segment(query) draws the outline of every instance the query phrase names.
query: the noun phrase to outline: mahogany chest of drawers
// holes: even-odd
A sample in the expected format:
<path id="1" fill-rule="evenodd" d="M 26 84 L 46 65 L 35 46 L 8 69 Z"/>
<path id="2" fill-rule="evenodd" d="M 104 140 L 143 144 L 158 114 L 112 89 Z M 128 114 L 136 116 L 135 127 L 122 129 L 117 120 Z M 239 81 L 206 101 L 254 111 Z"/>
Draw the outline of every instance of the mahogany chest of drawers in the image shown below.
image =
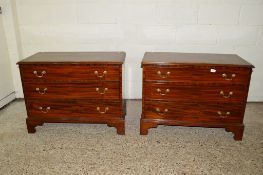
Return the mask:
<path id="1" fill-rule="evenodd" d="M 195 126 L 225 128 L 226 131 L 233 132 L 235 140 L 242 140 L 244 128 L 243 120 L 253 65 L 236 55 L 222 54 L 203 54 L 152 52 L 154 53 L 145 53 L 142 63 L 143 73 L 143 97 L 142 114 L 140 124 L 140 131 L 141 135 L 148 135 L 148 128 L 153 128 L 160 125 Z"/>
<path id="2" fill-rule="evenodd" d="M 32 133 L 36 132 L 35 127 L 44 123 L 59 123 L 63 122 L 72 123 L 97 123 L 106 124 L 110 126 L 116 127 L 118 134 L 125 134 L 125 124 L 124 120 L 125 114 L 125 101 L 122 100 L 122 67 L 125 57 L 125 52 L 63 52 L 41 52 L 19 62 L 18 61 L 28 117 L 26 121 L 28 132 Z"/>

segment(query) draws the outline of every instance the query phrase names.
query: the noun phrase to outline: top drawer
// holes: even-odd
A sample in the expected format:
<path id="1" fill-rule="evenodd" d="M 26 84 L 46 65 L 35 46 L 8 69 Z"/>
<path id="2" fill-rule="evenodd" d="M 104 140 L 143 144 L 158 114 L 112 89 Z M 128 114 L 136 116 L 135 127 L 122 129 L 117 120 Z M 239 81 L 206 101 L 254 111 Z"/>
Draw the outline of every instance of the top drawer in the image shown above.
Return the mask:
<path id="1" fill-rule="evenodd" d="M 144 81 L 163 81 L 186 82 L 195 82 L 226 83 L 240 83 L 245 84 L 249 81 L 251 72 L 251 68 L 237 67 L 228 67 L 218 66 L 214 67 L 208 66 L 188 66 L 182 65 L 184 66 L 170 67 L 147 66 L 143 67 L 144 77 Z"/>
<path id="2" fill-rule="evenodd" d="M 80 82 L 101 80 L 110 81 L 120 81 L 121 69 L 119 66 L 103 66 L 81 65 L 68 65 L 62 64 L 60 65 L 20 65 L 20 69 L 22 80 L 25 82 L 33 82 L 37 81 L 48 82 Z"/>

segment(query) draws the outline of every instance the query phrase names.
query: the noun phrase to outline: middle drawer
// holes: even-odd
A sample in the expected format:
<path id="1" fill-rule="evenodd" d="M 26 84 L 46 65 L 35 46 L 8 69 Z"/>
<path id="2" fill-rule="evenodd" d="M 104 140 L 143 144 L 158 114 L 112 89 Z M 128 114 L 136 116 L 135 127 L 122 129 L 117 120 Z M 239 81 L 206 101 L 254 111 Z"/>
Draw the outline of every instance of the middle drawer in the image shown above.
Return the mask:
<path id="1" fill-rule="evenodd" d="M 101 83 L 87 83 L 83 84 L 77 83 L 74 84 L 70 83 L 36 83 L 26 83 L 22 86 L 24 86 L 24 90 L 25 96 L 29 98 L 50 99 L 116 99 L 114 100 L 119 99 L 122 97 L 120 95 L 119 82 L 105 82 Z"/>
<path id="2" fill-rule="evenodd" d="M 245 93 L 247 90 L 245 86 L 236 85 L 228 86 L 223 86 L 225 85 L 219 86 L 210 86 L 206 84 L 186 86 L 187 85 L 181 85 L 178 83 L 145 83 L 144 81 L 144 98 L 147 100 L 158 100 L 181 101 L 209 101 L 232 102 L 241 102 L 245 101 L 245 97 L 246 97 Z"/>

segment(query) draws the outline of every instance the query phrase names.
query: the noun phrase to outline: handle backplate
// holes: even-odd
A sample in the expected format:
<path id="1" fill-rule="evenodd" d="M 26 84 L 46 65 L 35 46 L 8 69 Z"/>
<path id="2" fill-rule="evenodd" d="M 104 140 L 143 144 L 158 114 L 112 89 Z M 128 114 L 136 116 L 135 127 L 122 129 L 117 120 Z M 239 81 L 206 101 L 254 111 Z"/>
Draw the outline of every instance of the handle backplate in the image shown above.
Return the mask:
<path id="1" fill-rule="evenodd" d="M 37 90 L 35 91 L 42 95 L 45 94 L 48 89 L 47 88 L 43 88 L 42 90 L 39 88 L 34 89 Z"/>
<path id="2" fill-rule="evenodd" d="M 107 111 L 109 110 L 109 107 L 105 107 L 104 111 L 101 111 L 100 107 L 97 107 L 96 109 L 100 114 L 104 114 L 108 112 Z"/>
<path id="3" fill-rule="evenodd" d="M 164 115 L 169 111 L 166 107 L 162 112 L 160 109 L 160 108 L 155 108 L 156 113 L 160 115 Z"/>
<path id="4" fill-rule="evenodd" d="M 229 81 L 234 79 L 236 76 L 236 74 L 233 74 L 229 75 L 225 73 L 223 73 L 222 76 L 225 80 Z"/>
<path id="5" fill-rule="evenodd" d="M 37 108 L 43 113 L 48 113 L 51 109 L 51 107 L 41 107 L 41 106 Z"/>
<path id="6" fill-rule="evenodd" d="M 100 89 L 101 88 L 96 88 L 96 90 L 99 94 L 103 95 L 104 94 L 108 91 L 108 88 Z"/>
<path id="7" fill-rule="evenodd" d="M 39 72 L 35 70 L 34 72 L 33 70 L 33 73 L 36 77 L 41 78 L 47 73 L 45 70 L 44 70 L 40 72 Z"/>
<path id="8" fill-rule="evenodd" d="M 163 96 L 166 95 L 168 95 L 166 94 L 170 92 L 170 89 L 166 89 L 164 92 L 159 88 L 156 89 L 156 90 L 159 94 Z"/>
<path id="9" fill-rule="evenodd" d="M 171 73 L 170 71 L 169 73 L 169 71 L 164 74 L 160 71 L 157 71 L 157 73 L 159 76 L 159 77 L 163 78 L 163 79 L 168 77 Z"/>
<path id="10" fill-rule="evenodd" d="M 107 71 L 103 71 L 103 73 L 101 74 L 99 74 L 99 71 L 94 71 L 94 74 L 99 78 L 103 78 L 107 73 Z"/>
<path id="11" fill-rule="evenodd" d="M 226 118 L 230 116 L 231 114 L 229 111 L 225 112 L 225 113 L 221 111 L 217 111 L 217 115 L 218 114 L 220 118 Z"/>
<path id="12" fill-rule="evenodd" d="M 230 98 L 234 93 L 231 91 L 227 94 L 226 95 L 222 89 L 220 92 L 220 95 L 222 95 L 222 97 L 226 98 Z"/>

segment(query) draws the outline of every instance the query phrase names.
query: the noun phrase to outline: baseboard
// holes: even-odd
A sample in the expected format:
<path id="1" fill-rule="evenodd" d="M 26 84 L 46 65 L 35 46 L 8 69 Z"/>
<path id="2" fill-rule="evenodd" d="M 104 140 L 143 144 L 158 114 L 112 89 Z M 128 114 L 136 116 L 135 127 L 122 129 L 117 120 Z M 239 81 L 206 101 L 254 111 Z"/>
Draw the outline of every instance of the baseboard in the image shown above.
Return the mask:
<path id="1" fill-rule="evenodd" d="M 1 108 L 8 104 L 14 100 L 16 99 L 15 92 L 12 92 L 12 93 L 8 95 L 2 99 L 0 101 L 0 108 Z"/>

